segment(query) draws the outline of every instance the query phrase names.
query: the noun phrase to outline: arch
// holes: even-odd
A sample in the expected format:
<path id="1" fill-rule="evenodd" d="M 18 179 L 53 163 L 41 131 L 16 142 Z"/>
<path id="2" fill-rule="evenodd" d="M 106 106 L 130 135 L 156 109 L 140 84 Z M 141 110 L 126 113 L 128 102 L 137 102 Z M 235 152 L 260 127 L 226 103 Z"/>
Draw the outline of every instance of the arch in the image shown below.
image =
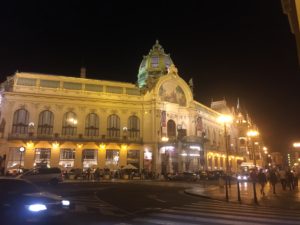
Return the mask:
<path id="1" fill-rule="evenodd" d="M 167 125 L 167 134 L 169 138 L 175 138 L 176 136 L 176 122 L 175 124 L 174 120 L 168 120 Z"/>
<path id="2" fill-rule="evenodd" d="M 107 120 L 107 135 L 108 137 L 115 138 L 120 137 L 120 119 L 118 115 L 114 114 L 113 114 L 109 116 Z"/>
<path id="3" fill-rule="evenodd" d="M 77 123 L 78 123 L 76 114 L 75 113 L 70 111 L 71 112 L 66 112 L 63 117 L 63 124 L 62 131 L 62 135 L 68 135 L 72 136 L 76 135 L 77 131 Z"/>
<path id="4" fill-rule="evenodd" d="M 54 115 L 51 111 L 47 110 L 43 110 L 39 115 L 38 128 L 37 132 L 38 134 L 42 134 L 51 135 L 53 132 L 53 127 Z"/>
<path id="5" fill-rule="evenodd" d="M 13 120 L 12 133 L 15 134 L 27 134 L 28 132 L 29 114 L 29 112 L 25 109 L 19 109 L 14 112 Z"/>
<path id="6" fill-rule="evenodd" d="M 128 120 L 128 128 L 129 138 L 139 138 L 140 136 L 140 121 L 138 117 L 133 115 L 134 116 L 130 116 Z"/>
<path id="7" fill-rule="evenodd" d="M 94 113 L 91 113 L 86 116 L 85 125 L 85 135 L 88 136 L 99 136 L 99 119 L 98 115 Z"/>
<path id="8" fill-rule="evenodd" d="M 160 94 L 164 94 L 163 89 L 167 90 L 166 87 L 162 88 L 160 88 L 166 84 L 170 84 L 171 87 L 174 87 L 174 89 L 176 96 L 176 101 L 175 100 L 175 96 L 172 97 L 172 94 L 170 98 L 174 101 L 179 103 L 180 106 L 183 106 L 188 107 L 191 102 L 193 102 L 193 95 L 191 90 L 189 86 L 178 74 L 174 75 L 173 73 L 169 72 L 166 76 L 161 76 L 157 82 L 153 91 L 158 97 L 158 100 L 163 101 L 169 102 L 168 100 L 164 100 L 162 99 Z M 176 88 L 179 87 L 180 89 L 179 88 L 176 94 Z M 165 96 L 168 96 L 166 91 Z"/>

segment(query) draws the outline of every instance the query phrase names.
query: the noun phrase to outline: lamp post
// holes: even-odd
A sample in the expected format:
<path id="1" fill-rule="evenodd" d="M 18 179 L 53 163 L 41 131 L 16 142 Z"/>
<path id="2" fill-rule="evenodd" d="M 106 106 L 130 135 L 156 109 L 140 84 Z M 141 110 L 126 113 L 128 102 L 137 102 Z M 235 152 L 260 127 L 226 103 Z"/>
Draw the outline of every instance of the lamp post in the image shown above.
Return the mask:
<path id="1" fill-rule="evenodd" d="M 249 130 L 247 133 L 247 135 L 250 139 L 251 137 L 252 144 L 252 148 L 253 162 L 255 170 L 256 173 L 256 160 L 255 147 L 255 143 L 253 139 L 259 135 L 259 132 L 255 130 Z M 256 186 L 256 177 L 252 177 L 254 178 L 253 181 L 253 188 L 254 198 L 254 202 L 257 203 Z"/>
<path id="2" fill-rule="evenodd" d="M 21 169 L 22 157 L 23 153 L 25 150 L 25 149 L 22 145 L 19 149 L 20 153 L 20 158 L 19 169 L 19 173 L 21 173 Z"/>
<path id="3" fill-rule="evenodd" d="M 228 115 L 222 115 L 218 117 L 218 122 L 222 123 L 224 126 L 224 134 L 225 142 L 226 160 L 226 170 L 225 183 L 226 197 L 227 202 L 229 198 L 228 193 L 228 184 L 229 166 L 229 161 L 228 144 L 228 139 L 227 128 L 227 124 L 230 124 L 233 120 L 232 116 Z"/>

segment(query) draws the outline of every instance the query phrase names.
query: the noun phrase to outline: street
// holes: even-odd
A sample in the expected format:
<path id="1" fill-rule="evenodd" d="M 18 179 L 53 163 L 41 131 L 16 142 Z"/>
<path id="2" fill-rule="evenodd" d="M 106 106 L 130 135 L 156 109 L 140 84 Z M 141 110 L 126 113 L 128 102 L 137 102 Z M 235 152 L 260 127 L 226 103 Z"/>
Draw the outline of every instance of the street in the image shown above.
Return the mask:
<path id="1" fill-rule="evenodd" d="M 150 182 L 117 183 L 119 182 L 75 183 L 64 183 L 54 187 L 46 187 L 47 190 L 63 196 L 75 203 L 75 208 L 70 211 L 58 224 L 142 224 L 299 224 L 300 214 L 297 210 L 287 210 L 262 206 L 248 205 L 243 205 L 190 196 L 184 193 L 185 189 L 197 185 L 193 183 L 169 182 Z"/>

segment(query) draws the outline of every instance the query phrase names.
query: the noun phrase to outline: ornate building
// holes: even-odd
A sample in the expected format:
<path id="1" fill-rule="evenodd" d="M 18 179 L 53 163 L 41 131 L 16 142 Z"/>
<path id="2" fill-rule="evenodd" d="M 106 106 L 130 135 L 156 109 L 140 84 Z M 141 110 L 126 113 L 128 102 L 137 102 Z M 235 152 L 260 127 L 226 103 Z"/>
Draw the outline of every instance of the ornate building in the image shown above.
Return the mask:
<path id="1" fill-rule="evenodd" d="M 227 126 L 229 138 L 227 153 L 225 145 L 224 125 L 217 122 L 217 118 L 224 112 L 219 110 L 217 102 L 210 108 L 194 100 L 190 86 L 181 78 L 169 55 L 165 53 L 160 44 L 156 42 L 147 56 L 144 56 L 138 72 L 138 85 L 129 83 L 90 79 L 86 78 L 83 70 L 81 77 L 72 77 L 53 75 L 17 72 L 1 84 L 0 127 L 0 155 L 6 155 L 5 167 L 9 168 L 21 165 L 27 168 L 31 168 L 42 163 L 52 167 L 57 166 L 83 168 L 93 167 L 106 168 L 113 170 L 132 164 L 138 168 L 160 173 L 187 171 L 226 169 L 226 158 L 228 154 L 229 167 L 231 171 L 237 171 L 239 164 L 247 159 L 247 151 L 240 146 L 239 131 L 235 123 Z M 24 153 L 20 152 L 21 147 L 25 148 Z"/>

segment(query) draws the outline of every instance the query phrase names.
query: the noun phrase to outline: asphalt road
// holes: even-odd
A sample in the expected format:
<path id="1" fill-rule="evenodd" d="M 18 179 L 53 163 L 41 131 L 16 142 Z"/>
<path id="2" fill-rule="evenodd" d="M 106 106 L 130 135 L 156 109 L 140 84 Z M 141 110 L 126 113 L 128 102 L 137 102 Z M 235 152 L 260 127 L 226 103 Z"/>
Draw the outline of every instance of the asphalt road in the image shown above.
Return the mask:
<path id="1" fill-rule="evenodd" d="M 66 183 L 60 184 L 54 187 L 50 186 L 44 186 L 43 188 L 48 191 L 62 196 L 72 201 L 75 205 L 75 209 L 71 210 L 70 219 L 72 220 L 76 217 L 75 221 L 80 223 L 82 218 L 86 225 L 88 221 L 92 223 L 95 221 L 127 221 L 139 215 L 139 216 L 147 213 L 156 212 L 162 209 L 174 206 L 184 206 L 182 205 L 198 202 L 200 198 L 189 196 L 184 193 L 184 189 L 191 186 L 192 182 L 187 184 L 181 183 L 162 182 L 140 183 L 106 183 Z"/>
<path id="2" fill-rule="evenodd" d="M 49 186 L 43 187 L 47 190 L 63 196 L 76 205 L 70 212 L 66 213 L 65 217 L 55 223 L 52 221 L 47 221 L 52 225 L 56 224 L 89 225 L 111 224 L 120 225 L 169 224 L 172 225 L 220 224 L 252 224 L 299 224 L 300 216 L 300 212 L 288 210 L 279 210 L 263 207 L 235 204 L 217 201 L 186 195 L 183 191 L 187 188 L 194 186 L 196 183 L 164 182 L 147 182 L 127 183 L 102 182 L 98 183 L 66 183 L 60 184 L 54 187 Z"/>

